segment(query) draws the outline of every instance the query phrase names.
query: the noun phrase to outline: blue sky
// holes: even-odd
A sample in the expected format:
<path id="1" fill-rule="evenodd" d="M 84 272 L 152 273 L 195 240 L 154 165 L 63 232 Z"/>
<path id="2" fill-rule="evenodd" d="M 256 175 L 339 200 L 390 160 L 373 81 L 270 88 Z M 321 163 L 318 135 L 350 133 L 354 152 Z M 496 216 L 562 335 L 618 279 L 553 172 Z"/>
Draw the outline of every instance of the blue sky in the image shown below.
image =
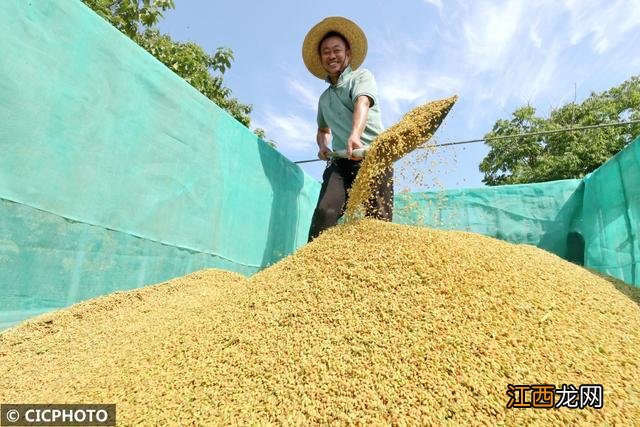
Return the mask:
<path id="1" fill-rule="evenodd" d="M 317 100 L 327 84 L 307 72 L 301 58 L 301 43 L 310 27 L 327 16 L 344 16 L 357 22 L 367 34 L 370 50 L 363 66 L 372 71 L 377 81 L 384 126 L 390 126 L 413 107 L 427 101 L 457 94 L 460 99 L 435 137 L 438 143 L 482 137 L 499 118 L 507 118 L 515 108 L 530 102 L 545 117 L 553 108 L 576 99 L 579 103 L 592 92 L 605 90 L 640 72 L 640 5 L 637 0 L 544 0 L 532 1 L 448 0 L 350 1 L 327 0 L 322 2 L 240 0 L 220 2 L 200 0 L 176 0 L 176 9 L 167 13 L 159 28 L 176 39 L 195 41 L 211 53 L 220 45 L 232 48 L 236 59 L 224 79 L 239 101 L 253 105 L 252 127 L 262 127 L 291 161 L 316 157 L 315 124 Z M 488 150 L 483 143 L 438 150 L 427 158 L 416 156 L 396 166 L 396 188 L 405 189 L 478 187 L 483 185 L 478 167 Z M 308 173 L 320 180 L 324 164 L 320 162 L 301 166 Z"/>

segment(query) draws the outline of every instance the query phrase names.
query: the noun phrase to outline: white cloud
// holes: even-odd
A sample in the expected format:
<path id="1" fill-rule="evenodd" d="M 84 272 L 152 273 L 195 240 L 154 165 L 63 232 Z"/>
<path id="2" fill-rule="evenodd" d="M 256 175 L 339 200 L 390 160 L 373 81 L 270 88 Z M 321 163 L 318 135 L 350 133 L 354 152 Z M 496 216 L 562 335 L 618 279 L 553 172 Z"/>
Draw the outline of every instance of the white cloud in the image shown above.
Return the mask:
<path id="1" fill-rule="evenodd" d="M 542 36 L 541 36 L 537 25 L 533 24 L 529 29 L 529 37 L 534 46 L 539 50 L 542 46 Z"/>
<path id="2" fill-rule="evenodd" d="M 320 94 L 316 94 L 312 88 L 308 85 L 296 79 L 291 78 L 288 82 L 288 89 L 296 98 L 300 102 L 307 108 L 311 109 L 313 111 L 317 111 L 318 100 Z"/>
<path id="3" fill-rule="evenodd" d="M 519 31 L 526 27 L 522 22 L 530 9 L 530 2 L 512 1 L 504 3 L 497 3 L 493 1 L 477 1 L 461 23 L 465 42 L 464 56 L 469 66 L 478 71 L 482 71 L 497 67 L 505 63 L 508 59 L 509 55 L 517 45 Z"/>
<path id="4" fill-rule="evenodd" d="M 383 69 L 378 74 L 378 83 L 381 102 L 385 110 L 391 112 L 391 121 L 397 120 L 400 116 L 418 103 L 459 92 L 463 83 L 455 76 L 444 74 L 435 74 L 433 70 L 421 69 L 415 63 L 405 62 L 388 70 Z"/>
<path id="5" fill-rule="evenodd" d="M 568 25 L 570 33 L 571 44 L 577 44 L 586 38 L 590 39 L 591 45 L 595 52 L 601 54 L 623 41 L 627 37 L 632 36 L 629 32 L 640 27 L 640 6 L 636 0 L 601 1 L 596 0 L 564 0 L 563 5 L 569 14 Z M 639 37 L 636 32 L 635 37 Z"/>
<path id="6" fill-rule="evenodd" d="M 434 6 L 440 11 L 442 11 L 443 7 L 443 5 L 442 0 L 422 0 L 426 3 Z"/>
<path id="7" fill-rule="evenodd" d="M 442 17 L 439 33 L 441 44 L 431 55 L 441 61 L 435 65 L 438 74 L 448 76 L 450 80 L 458 83 L 457 87 L 476 112 L 473 120 L 486 115 L 495 115 L 497 110 L 511 109 L 514 103 L 533 102 L 542 95 L 552 93 L 559 74 L 566 73 L 559 64 L 566 60 L 563 56 L 570 45 L 566 35 L 566 11 L 561 4 L 548 0 L 533 2 L 519 0 L 501 1 L 478 0 L 473 2 L 447 3 L 448 13 Z"/>
<path id="8" fill-rule="evenodd" d="M 424 97 L 427 91 L 426 87 L 421 85 L 417 78 L 412 75 L 399 76 L 391 73 L 388 79 L 382 74 L 379 86 L 380 103 L 394 115 L 399 115 L 407 104 L 411 104 L 418 99 Z"/>
<path id="9" fill-rule="evenodd" d="M 272 139 L 276 142 L 278 149 L 286 155 L 304 152 L 315 153 L 315 139 L 317 128 L 315 124 L 297 114 L 287 113 L 282 114 L 271 111 L 267 111 L 256 126 L 264 129 L 268 138 Z"/>

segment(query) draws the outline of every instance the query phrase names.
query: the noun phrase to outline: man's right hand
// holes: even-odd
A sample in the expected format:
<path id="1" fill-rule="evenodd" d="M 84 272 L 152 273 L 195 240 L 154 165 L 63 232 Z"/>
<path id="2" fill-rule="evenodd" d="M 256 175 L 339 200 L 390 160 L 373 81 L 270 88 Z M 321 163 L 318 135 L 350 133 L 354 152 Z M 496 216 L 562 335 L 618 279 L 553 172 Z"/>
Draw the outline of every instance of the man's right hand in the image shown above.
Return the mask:
<path id="1" fill-rule="evenodd" d="M 326 147 L 320 147 L 318 154 L 318 158 L 322 160 L 329 160 L 329 155 L 331 152 L 331 151 L 328 147 L 324 146 Z"/>

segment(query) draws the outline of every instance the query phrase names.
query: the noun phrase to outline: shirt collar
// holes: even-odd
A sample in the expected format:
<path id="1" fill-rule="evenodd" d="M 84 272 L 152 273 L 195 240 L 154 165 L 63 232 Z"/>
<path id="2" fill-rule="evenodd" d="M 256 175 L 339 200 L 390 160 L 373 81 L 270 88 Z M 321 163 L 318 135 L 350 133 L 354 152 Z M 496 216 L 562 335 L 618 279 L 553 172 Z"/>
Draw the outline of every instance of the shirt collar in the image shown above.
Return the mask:
<path id="1" fill-rule="evenodd" d="M 350 65 L 348 65 L 343 71 L 340 75 L 337 80 L 336 85 L 340 84 L 352 71 L 352 69 Z M 332 84 L 330 77 L 331 76 L 327 76 L 325 79 L 326 83 Z"/>

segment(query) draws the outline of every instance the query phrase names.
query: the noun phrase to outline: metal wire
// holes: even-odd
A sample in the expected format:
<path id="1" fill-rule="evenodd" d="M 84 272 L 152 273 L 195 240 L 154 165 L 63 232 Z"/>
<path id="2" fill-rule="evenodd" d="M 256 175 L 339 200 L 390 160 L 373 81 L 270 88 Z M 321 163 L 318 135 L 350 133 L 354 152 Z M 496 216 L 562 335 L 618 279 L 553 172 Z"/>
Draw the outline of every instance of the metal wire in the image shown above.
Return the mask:
<path id="1" fill-rule="evenodd" d="M 479 142 L 492 140 L 496 140 L 532 136 L 536 136 L 559 133 L 566 132 L 579 131 L 598 128 L 608 127 L 612 127 L 635 124 L 640 124 L 640 120 L 631 120 L 633 121 L 618 122 L 605 124 L 591 125 L 546 131 L 509 135 L 505 135 L 487 138 L 462 141 L 439 144 L 434 145 L 434 147 L 439 147 L 455 145 L 459 145 Z"/>
<path id="2" fill-rule="evenodd" d="M 636 124 L 640 124 L 640 120 L 629 120 L 631 121 L 608 123 L 605 124 L 591 125 L 559 129 L 555 130 L 509 135 L 503 135 L 494 137 L 452 142 L 439 144 L 420 148 L 425 149 L 433 147 L 443 147 L 448 146 L 468 144 L 486 141 L 506 139 L 515 138 L 545 135 L 566 132 L 580 131 L 598 128 L 622 126 Z M 308 160 L 295 161 L 294 163 L 298 164 L 322 161 L 321 159 L 312 159 Z"/>

